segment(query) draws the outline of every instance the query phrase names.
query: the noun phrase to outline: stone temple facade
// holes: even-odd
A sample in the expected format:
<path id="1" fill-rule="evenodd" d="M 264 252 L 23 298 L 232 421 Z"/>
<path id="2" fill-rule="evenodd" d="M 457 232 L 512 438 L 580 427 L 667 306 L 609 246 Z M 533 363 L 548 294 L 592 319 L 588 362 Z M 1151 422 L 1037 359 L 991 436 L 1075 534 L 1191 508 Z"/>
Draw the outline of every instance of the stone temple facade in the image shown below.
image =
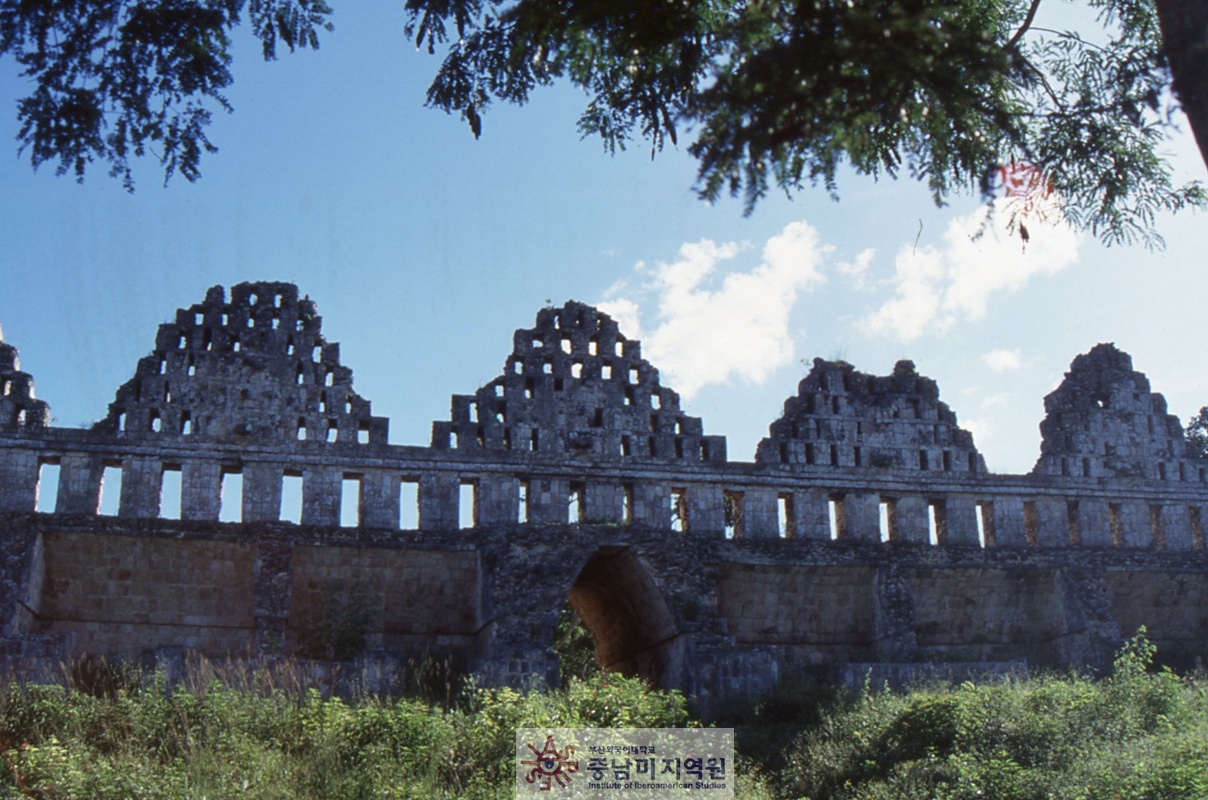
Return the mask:
<path id="1" fill-rule="evenodd" d="M 177 311 L 98 423 L 88 430 L 55 428 L 13 346 L 0 340 L 0 657 L 14 664 L 48 662 L 86 653 L 132 659 L 191 649 L 212 656 L 353 657 L 332 642 L 359 625 L 356 649 L 385 659 L 447 658 L 489 682 L 557 681 L 553 633 L 560 610 L 569 601 L 592 632 L 600 664 L 687 691 L 703 709 L 758 693 L 788 675 L 917 664 L 1104 666 L 1119 643 L 1143 624 L 1168 661 L 1191 663 L 1208 650 L 1208 559 L 1204 552 L 1208 463 L 1190 451 L 1180 425 L 1125 353 L 1104 344 L 1075 359 L 1061 386 L 1046 398 L 1040 459 L 1030 475 L 993 475 L 931 380 L 902 360 L 887 377 L 864 374 L 845 363 L 816 360 L 749 463 L 729 459 L 723 436 L 709 435 L 610 317 L 580 302 L 539 310 L 534 327 L 517 331 L 499 377 L 452 401 L 450 419 L 434 422 L 430 447 L 391 445 L 386 418 L 374 417 L 334 344 L 325 340 L 316 306 L 291 284 L 260 282 L 210 290 L 203 302 Z"/>

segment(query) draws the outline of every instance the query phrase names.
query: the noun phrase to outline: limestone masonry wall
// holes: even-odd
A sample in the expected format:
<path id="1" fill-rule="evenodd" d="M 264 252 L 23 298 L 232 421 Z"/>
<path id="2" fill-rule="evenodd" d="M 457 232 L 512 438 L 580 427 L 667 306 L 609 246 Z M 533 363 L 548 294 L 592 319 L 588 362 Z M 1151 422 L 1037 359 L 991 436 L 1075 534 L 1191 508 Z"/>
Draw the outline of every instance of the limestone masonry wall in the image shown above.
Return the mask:
<path id="1" fill-rule="evenodd" d="M 430 447 L 390 445 L 387 419 L 373 416 L 334 344 L 326 342 L 315 304 L 290 284 L 261 282 L 215 289 L 159 329 L 153 347 L 91 430 L 56 429 L 10 343 L 0 348 L 0 656 L 50 658 L 85 652 L 135 657 L 164 648 L 190 648 L 214 655 L 288 653 L 334 658 L 344 645 L 398 656 L 447 655 L 493 681 L 557 676 L 551 636 L 559 609 L 569 600 L 593 631 L 600 662 L 714 699 L 759 690 L 788 670 L 824 668 L 856 661 L 1006 661 L 1096 664 L 1141 623 L 1173 654 L 1193 659 L 1208 632 L 1208 566 L 1204 551 L 1208 463 L 1190 450 L 1179 423 L 1126 354 L 1105 343 L 1076 358 L 1061 385 L 1046 398 L 1040 459 L 1028 475 L 993 475 L 933 382 L 902 360 L 888 376 L 867 375 L 842 362 L 816 360 L 749 463 L 729 460 L 724 437 L 708 434 L 609 316 L 580 303 L 540 310 L 534 328 L 518 330 L 500 376 L 468 395 L 453 395 L 449 420 L 434 422 Z"/>

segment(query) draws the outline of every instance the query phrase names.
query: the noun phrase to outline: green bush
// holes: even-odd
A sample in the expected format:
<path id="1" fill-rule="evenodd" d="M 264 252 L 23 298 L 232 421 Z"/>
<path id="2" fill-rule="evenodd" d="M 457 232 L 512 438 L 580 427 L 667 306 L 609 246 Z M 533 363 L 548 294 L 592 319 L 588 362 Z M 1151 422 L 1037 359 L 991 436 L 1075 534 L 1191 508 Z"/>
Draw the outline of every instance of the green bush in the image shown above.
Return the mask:
<path id="1" fill-rule="evenodd" d="M 836 705 L 790 746 L 785 768 L 775 777 L 780 797 L 856 800 L 920 798 L 1030 800 L 1149 800 L 1208 797 L 1208 688 L 1197 678 L 1181 678 L 1168 670 L 1153 672 L 1154 650 L 1142 631 L 1119 652 L 1111 677 L 1097 682 L 1080 675 L 1054 676 L 986 685 L 966 683 L 954 688 L 921 689 L 901 696 L 884 691 L 868 692 L 854 702 Z"/>
<path id="2" fill-rule="evenodd" d="M 161 677 L 75 683 L 76 687 L 12 684 L 0 692 L 0 800 L 35 797 L 51 800 L 275 798 L 492 798 L 512 795 L 515 731 L 522 727 L 681 727 L 697 725 L 680 693 L 653 691 L 639 680 L 603 674 L 551 691 L 466 686 L 451 700 L 359 694 L 346 698 L 325 696 L 282 671 L 225 677 L 168 688 Z M 846 693 L 808 682 L 790 683 L 748 709 L 735 709 L 723 724 L 737 728 L 737 797 L 741 800 L 986 800 L 1169 800 L 1208 797 L 1208 685 L 1203 678 L 1153 670 L 1154 650 L 1141 634 L 1122 648 L 1110 677 L 1097 681 L 1081 675 L 1054 675 L 982 685 L 920 688 L 905 694 L 879 690 Z"/>
<path id="3" fill-rule="evenodd" d="M 639 680 L 604 675 L 551 692 L 468 686 L 454 703 L 440 705 L 404 697 L 364 695 L 349 699 L 322 696 L 316 689 L 297 692 L 271 688 L 271 680 L 255 675 L 247 682 L 263 687 L 261 691 L 236 690 L 217 679 L 196 687 L 167 689 L 161 677 L 94 695 L 60 686 L 12 684 L 0 694 L 0 800 L 22 797 L 75 800 L 242 797 L 251 798 L 489 798 L 508 793 L 514 776 L 515 729 L 539 726 L 604 726 L 665 727 L 692 724 L 682 695 L 653 691 Z"/>

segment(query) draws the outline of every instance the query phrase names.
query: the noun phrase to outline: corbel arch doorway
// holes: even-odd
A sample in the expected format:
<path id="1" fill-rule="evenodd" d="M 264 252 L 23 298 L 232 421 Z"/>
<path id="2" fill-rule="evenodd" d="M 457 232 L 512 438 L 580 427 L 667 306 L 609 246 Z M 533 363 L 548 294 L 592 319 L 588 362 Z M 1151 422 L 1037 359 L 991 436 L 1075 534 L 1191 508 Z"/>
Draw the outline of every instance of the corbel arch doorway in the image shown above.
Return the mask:
<path id="1" fill-rule="evenodd" d="M 652 687 L 664 689 L 681 688 L 684 663 L 684 641 L 671 608 L 656 580 L 638 555 L 626 547 L 601 547 L 586 561 L 569 592 L 568 603 L 591 635 L 597 664 L 603 671 L 643 677 Z"/>

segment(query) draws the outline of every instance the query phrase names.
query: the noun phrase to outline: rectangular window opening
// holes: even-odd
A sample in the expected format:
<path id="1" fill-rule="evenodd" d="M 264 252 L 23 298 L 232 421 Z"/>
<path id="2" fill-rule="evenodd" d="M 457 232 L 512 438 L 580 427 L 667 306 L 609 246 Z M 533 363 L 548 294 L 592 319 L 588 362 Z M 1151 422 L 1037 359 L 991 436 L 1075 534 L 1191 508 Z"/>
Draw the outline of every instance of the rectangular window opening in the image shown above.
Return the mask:
<path id="1" fill-rule="evenodd" d="M 686 490 L 682 488 L 672 488 L 670 491 L 670 518 L 671 530 L 680 533 L 686 533 L 688 530 L 688 520 L 686 502 Z"/>
<path id="2" fill-rule="evenodd" d="M 1109 514 L 1109 528 L 1110 540 L 1113 547 L 1123 547 L 1125 542 L 1122 515 L 1122 507 L 1118 504 L 1109 504 L 1108 508 Z"/>
<path id="3" fill-rule="evenodd" d="M 745 537 L 745 520 L 744 493 L 736 491 L 723 491 L 724 533 L 726 539 L 740 539 Z"/>
<path id="4" fill-rule="evenodd" d="M 622 519 L 624 524 L 628 525 L 633 523 L 634 519 L 634 488 L 633 484 L 626 484 L 622 486 Z"/>
<path id="5" fill-rule="evenodd" d="M 104 462 L 101 479 L 98 506 L 98 514 L 104 516 L 117 516 L 119 512 L 122 481 L 122 467 L 120 461 Z"/>
<path id="6" fill-rule="evenodd" d="M 35 510 L 40 513 L 54 513 L 57 503 L 58 488 L 60 472 L 60 462 L 56 459 L 39 459 L 37 481 L 35 492 Z"/>
<path id="7" fill-rule="evenodd" d="M 928 503 L 929 542 L 934 545 L 941 545 L 946 543 L 947 537 L 946 514 L 946 503 L 942 500 L 933 500 Z"/>
<path id="8" fill-rule="evenodd" d="M 1080 525 L 1079 510 L 1079 505 L 1078 501 L 1067 501 L 1067 521 L 1069 541 L 1070 545 L 1075 546 L 1080 545 L 1082 541 L 1082 534 Z"/>
<path id="9" fill-rule="evenodd" d="M 796 530 L 796 525 L 793 501 L 792 495 L 787 493 L 778 494 L 777 506 L 778 514 L 778 531 L 780 538 L 793 538 Z"/>
<path id="10" fill-rule="evenodd" d="M 519 480 L 518 485 L 517 508 L 517 518 L 519 523 L 524 524 L 530 522 L 530 484 L 528 480 Z"/>
<path id="11" fill-rule="evenodd" d="M 1152 540 L 1154 550 L 1166 550 L 1165 531 L 1161 505 L 1152 505 L 1150 509 Z"/>
<path id="12" fill-rule="evenodd" d="M 462 480 L 459 486 L 459 529 L 471 529 L 477 527 L 478 509 L 478 483 L 473 480 Z"/>
<path id="13" fill-rule="evenodd" d="M 419 481 L 415 478 L 404 477 L 400 480 L 399 489 L 399 530 L 418 530 L 420 525 L 419 504 Z"/>
<path id="14" fill-rule="evenodd" d="M 302 517 L 303 493 L 303 478 L 301 472 L 287 470 L 283 473 L 282 486 L 281 507 L 279 517 L 281 521 L 289 522 L 300 525 Z"/>
<path id="15" fill-rule="evenodd" d="M 978 523 L 979 541 L 983 548 L 992 548 L 997 546 L 997 537 L 994 516 L 994 507 L 992 501 L 979 502 L 977 519 Z"/>
<path id="16" fill-rule="evenodd" d="M 358 474 L 346 473 L 342 477 L 341 488 L 340 527 L 358 527 L 361 523 L 361 507 L 363 484 L 362 476 Z"/>
<path id="17" fill-rule="evenodd" d="M 828 510 L 830 537 L 833 540 L 838 540 L 846 538 L 846 522 L 844 504 L 844 500 L 842 495 L 831 495 L 828 500 Z"/>
<path id="18" fill-rule="evenodd" d="M 224 468 L 220 474 L 220 499 L 219 522 L 242 522 L 243 478 L 241 472 L 234 468 Z"/>
<path id="19" fill-rule="evenodd" d="M 896 522 L 896 500 L 889 498 L 881 498 L 879 504 L 879 523 L 880 541 L 885 542 L 893 541 L 897 539 Z"/>
<path id="20" fill-rule="evenodd" d="M 581 482 L 570 482 L 569 486 L 567 506 L 567 522 L 574 524 L 585 522 L 585 484 Z"/>
<path id="21" fill-rule="evenodd" d="M 164 464 L 162 468 L 160 492 L 161 497 L 159 517 L 166 519 L 177 520 L 181 518 L 182 498 L 182 470 L 180 464 Z"/>
<path id="22" fill-rule="evenodd" d="M 1188 513 L 1192 536 L 1192 545 L 1194 550 L 1204 550 L 1206 545 L 1205 542 L 1205 532 L 1200 507 L 1188 507 Z"/>
<path id="23" fill-rule="evenodd" d="M 1035 501 L 1025 501 L 1023 504 L 1024 511 L 1025 537 L 1026 544 L 1030 546 L 1036 546 L 1038 543 L 1038 536 L 1039 524 L 1038 513 Z"/>

